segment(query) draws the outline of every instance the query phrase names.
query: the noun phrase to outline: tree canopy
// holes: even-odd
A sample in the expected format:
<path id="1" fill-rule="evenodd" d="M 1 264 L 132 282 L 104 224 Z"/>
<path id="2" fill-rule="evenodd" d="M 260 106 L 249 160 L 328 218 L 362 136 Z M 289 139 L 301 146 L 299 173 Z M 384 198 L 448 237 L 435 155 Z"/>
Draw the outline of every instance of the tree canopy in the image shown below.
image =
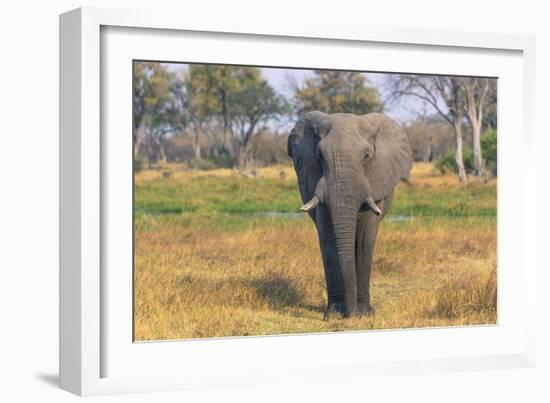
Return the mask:
<path id="1" fill-rule="evenodd" d="M 134 156 L 147 159 L 150 164 L 158 160 L 173 160 L 176 154 L 181 161 L 192 162 L 198 169 L 206 158 L 218 166 L 231 166 L 246 167 L 262 148 L 254 146 L 255 141 L 280 145 L 281 141 L 268 139 L 265 133 L 276 134 L 280 123 L 292 120 L 310 110 L 320 110 L 327 113 L 348 113 L 363 114 L 384 111 L 385 102 L 414 97 L 430 107 L 454 131 L 454 144 L 455 160 L 460 178 L 466 178 L 462 154 L 463 132 L 471 134 L 475 168 L 474 174 L 481 175 L 485 163 L 481 144 L 481 132 L 497 126 L 496 80 L 471 77 L 454 77 L 401 74 L 387 75 L 384 99 L 376 86 L 372 85 L 365 73 L 344 71 L 313 70 L 312 76 L 299 83 L 290 83 L 291 93 L 286 97 L 279 93 L 262 74 L 262 69 L 248 66 L 189 64 L 183 69 L 169 68 L 168 64 L 149 62 L 135 62 L 133 81 L 133 112 Z M 417 155 L 430 159 L 439 142 L 446 148 L 448 141 L 440 142 L 429 134 L 417 142 L 426 147 Z M 180 147 L 187 147 L 184 158 Z"/>
<path id="2" fill-rule="evenodd" d="M 370 86 L 365 75 L 358 72 L 315 70 L 314 77 L 306 80 L 302 86 L 296 86 L 294 95 L 295 103 L 295 108 L 298 114 L 313 110 L 319 110 L 329 113 L 340 113 L 345 112 L 349 113 L 362 114 L 374 112 L 382 112 L 384 108 L 379 92 L 375 87 Z"/>
<path id="3" fill-rule="evenodd" d="M 163 136 L 170 132 L 188 135 L 192 140 L 195 162 L 202 158 L 201 145 L 205 137 L 216 140 L 219 145 L 219 152 L 229 153 L 239 166 L 246 165 L 250 142 L 266 128 L 269 122 L 277 121 L 280 117 L 290 112 L 289 104 L 284 97 L 276 93 L 272 86 L 262 77 L 260 69 L 255 67 L 212 65 L 190 65 L 183 75 L 168 71 L 161 63 L 136 63 L 134 73 L 134 126 L 136 154 L 144 143 L 147 149 L 155 148 L 162 159 L 166 159 L 166 153 L 164 149 Z"/>

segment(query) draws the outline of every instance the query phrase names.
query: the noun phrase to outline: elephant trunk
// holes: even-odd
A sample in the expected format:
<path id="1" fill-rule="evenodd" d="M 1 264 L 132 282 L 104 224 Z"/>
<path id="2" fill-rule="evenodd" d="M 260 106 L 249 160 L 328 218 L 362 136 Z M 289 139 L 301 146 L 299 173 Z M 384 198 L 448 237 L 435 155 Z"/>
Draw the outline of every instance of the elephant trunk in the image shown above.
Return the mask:
<path id="1" fill-rule="evenodd" d="M 356 222 L 357 220 L 356 213 L 352 215 L 338 210 L 333 210 L 329 208 L 331 212 L 336 246 L 336 250 L 340 269 L 341 271 L 342 285 L 344 297 L 345 315 L 348 316 L 356 311 L 357 307 L 357 289 L 355 259 L 355 242 Z"/>
<path id="2" fill-rule="evenodd" d="M 344 298 L 345 315 L 348 316 L 354 313 L 357 309 L 357 289 L 355 259 L 355 240 L 358 211 L 362 201 L 356 191 L 357 183 L 351 175 L 330 175 L 327 184 L 327 191 L 326 204 L 330 213 L 333 228 L 336 247 L 336 251 L 341 272 L 342 283 Z"/>

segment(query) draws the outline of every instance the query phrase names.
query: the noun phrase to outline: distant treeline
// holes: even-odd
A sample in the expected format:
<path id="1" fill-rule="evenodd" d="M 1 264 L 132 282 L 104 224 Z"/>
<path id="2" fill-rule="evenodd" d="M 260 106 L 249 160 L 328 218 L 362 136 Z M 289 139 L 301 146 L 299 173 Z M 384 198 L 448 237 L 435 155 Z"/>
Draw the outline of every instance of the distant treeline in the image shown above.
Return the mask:
<path id="1" fill-rule="evenodd" d="M 429 117 L 422 117 L 408 122 L 403 126 L 411 142 L 414 161 L 434 162 L 436 167 L 443 172 L 449 171 L 458 173 L 455 155 L 455 148 L 456 140 L 453 128 L 439 117 L 433 116 Z M 483 128 L 483 132 L 480 137 L 480 142 L 486 173 L 497 176 L 497 146 L 496 127 L 489 122 Z M 472 136 L 471 130 L 467 126 L 464 131 L 463 157 L 464 169 L 469 174 L 474 174 L 475 170 L 473 157 Z"/>
<path id="2" fill-rule="evenodd" d="M 205 136 L 200 138 L 201 157 L 197 160 L 192 137 L 177 135 L 163 139 L 164 152 L 167 162 L 183 163 L 191 168 L 203 169 L 228 168 L 234 168 L 238 166 L 238 161 L 228 150 L 233 150 L 237 147 L 221 149 L 218 144 Z M 247 167 L 261 167 L 279 164 L 290 164 L 291 160 L 287 155 L 287 133 L 280 133 L 267 130 L 254 137 L 247 153 Z M 160 154 L 153 144 L 150 150 L 150 160 L 144 154 L 146 148 L 142 146 L 142 152 L 137 158 L 138 169 L 148 163 L 154 164 Z"/>
<path id="3" fill-rule="evenodd" d="M 185 162 L 194 167 L 225 166 L 244 168 L 252 164 L 264 165 L 286 161 L 286 139 L 277 130 L 281 125 L 309 110 L 322 110 L 328 113 L 347 112 L 361 114 L 383 111 L 384 107 L 378 90 L 369 83 L 363 74 L 356 72 L 326 71 L 313 71 L 313 77 L 300 84 L 290 83 L 294 95 L 289 100 L 277 92 L 261 74 L 261 69 L 253 67 L 213 65 L 191 65 L 179 73 L 171 72 L 166 65 L 158 63 L 136 62 L 134 66 L 133 88 L 134 94 L 134 154 L 139 162 L 152 164 L 160 160 Z"/>
<path id="4" fill-rule="evenodd" d="M 384 100 L 378 89 L 370 83 L 364 74 L 356 72 L 314 70 L 310 78 L 301 83 L 288 80 L 292 95 L 288 98 L 278 93 L 262 75 L 261 69 L 255 67 L 212 65 L 191 65 L 177 72 L 160 63 L 135 62 L 133 79 L 134 151 L 137 168 L 147 165 L 151 166 L 160 161 L 184 163 L 191 168 L 204 169 L 222 167 L 241 168 L 291 163 L 286 154 L 286 130 L 280 130 L 308 110 L 319 110 L 329 113 L 346 112 L 360 114 L 384 111 L 385 102 L 401 102 L 406 105 L 409 98 L 417 98 L 413 105 L 423 105 L 423 111 L 410 114 L 414 117 L 402 124 L 410 137 L 415 161 L 434 161 L 446 158 L 445 169 L 452 169 L 464 180 L 466 172 L 478 176 L 487 171 L 481 143 L 482 133 L 496 129 L 496 80 L 452 77 L 405 75 L 389 75 Z M 496 175 L 496 151 L 492 165 L 489 169 Z M 493 145 L 496 150 L 496 134 Z"/>

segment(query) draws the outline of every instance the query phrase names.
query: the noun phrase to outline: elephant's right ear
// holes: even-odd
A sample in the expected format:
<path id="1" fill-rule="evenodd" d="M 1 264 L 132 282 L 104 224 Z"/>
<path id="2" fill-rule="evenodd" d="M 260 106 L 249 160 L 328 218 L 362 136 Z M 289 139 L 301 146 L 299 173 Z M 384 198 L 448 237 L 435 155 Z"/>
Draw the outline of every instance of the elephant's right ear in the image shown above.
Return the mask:
<path id="1" fill-rule="evenodd" d="M 292 159 L 295 152 L 296 146 L 303 137 L 304 133 L 304 121 L 301 119 L 296 122 L 294 127 L 291 131 L 288 137 L 287 144 L 287 153 Z"/>
<path id="2" fill-rule="evenodd" d="M 292 130 L 288 137 L 287 144 L 287 152 L 288 156 L 292 158 L 293 156 L 293 149 L 295 146 L 297 141 L 296 139 L 296 135 L 294 132 L 294 130 Z"/>

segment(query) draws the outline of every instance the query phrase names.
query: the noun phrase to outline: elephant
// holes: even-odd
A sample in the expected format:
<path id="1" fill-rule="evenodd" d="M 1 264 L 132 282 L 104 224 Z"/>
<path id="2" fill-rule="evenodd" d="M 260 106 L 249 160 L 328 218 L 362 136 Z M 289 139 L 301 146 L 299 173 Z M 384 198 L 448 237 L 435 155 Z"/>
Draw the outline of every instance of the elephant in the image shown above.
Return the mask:
<path id="1" fill-rule="evenodd" d="M 374 250 L 379 224 L 390 208 L 395 188 L 399 181 L 408 179 L 412 165 L 412 150 L 408 136 L 398 123 L 383 114 L 375 113 L 360 115 L 349 113 L 328 114 L 318 111 L 308 112 L 296 122 L 288 137 L 287 151 L 292 160 L 298 179 L 298 186 L 303 204 L 301 210 L 308 213 L 315 224 L 320 246 L 327 290 L 328 302 L 325 312 L 325 319 L 333 314 L 348 317 L 354 315 L 374 315 L 370 297 L 370 281 Z"/>

